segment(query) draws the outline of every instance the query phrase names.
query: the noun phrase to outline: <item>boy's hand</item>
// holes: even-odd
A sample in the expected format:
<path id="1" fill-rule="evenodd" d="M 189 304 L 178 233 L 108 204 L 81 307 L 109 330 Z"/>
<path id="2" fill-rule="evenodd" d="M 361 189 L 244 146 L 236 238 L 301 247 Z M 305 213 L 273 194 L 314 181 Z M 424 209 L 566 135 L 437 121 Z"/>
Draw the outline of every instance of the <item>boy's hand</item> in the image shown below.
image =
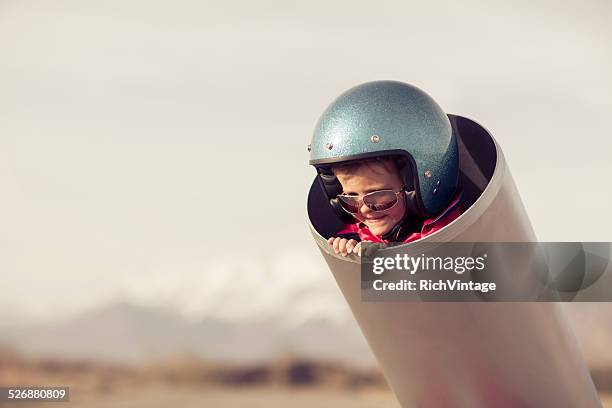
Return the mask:
<path id="1" fill-rule="evenodd" d="M 347 255 L 352 253 L 357 254 L 361 257 L 361 243 L 353 239 L 349 239 L 338 237 L 331 237 L 328 239 L 328 243 L 333 246 L 334 252 L 343 256 L 347 256 Z"/>

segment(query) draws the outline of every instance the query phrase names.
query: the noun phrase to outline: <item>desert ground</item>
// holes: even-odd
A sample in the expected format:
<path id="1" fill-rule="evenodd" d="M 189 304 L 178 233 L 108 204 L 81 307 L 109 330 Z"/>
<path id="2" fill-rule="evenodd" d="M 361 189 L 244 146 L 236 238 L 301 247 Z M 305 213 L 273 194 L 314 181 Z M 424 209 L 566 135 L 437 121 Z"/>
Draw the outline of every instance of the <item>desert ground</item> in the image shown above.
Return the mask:
<path id="1" fill-rule="evenodd" d="M 12 352 L 0 352 L 0 386 L 70 386 L 70 401 L 56 406 L 69 406 L 73 408 L 164 408 L 171 406 L 186 408 L 196 407 L 217 408 L 279 408 L 283 407 L 302 408 L 320 407 L 341 408 L 400 408 L 389 389 L 379 368 L 357 370 L 331 363 L 293 360 L 280 361 L 252 366 L 235 366 L 221 365 L 189 358 L 170 362 L 150 364 L 134 367 L 79 361 L 27 359 Z M 603 406 L 612 408 L 612 395 L 609 391 L 612 383 L 612 371 L 606 370 L 592 373 L 601 391 Z M 14 407 L 25 408 L 47 406 L 43 403 L 0 403 L 0 407 Z"/>

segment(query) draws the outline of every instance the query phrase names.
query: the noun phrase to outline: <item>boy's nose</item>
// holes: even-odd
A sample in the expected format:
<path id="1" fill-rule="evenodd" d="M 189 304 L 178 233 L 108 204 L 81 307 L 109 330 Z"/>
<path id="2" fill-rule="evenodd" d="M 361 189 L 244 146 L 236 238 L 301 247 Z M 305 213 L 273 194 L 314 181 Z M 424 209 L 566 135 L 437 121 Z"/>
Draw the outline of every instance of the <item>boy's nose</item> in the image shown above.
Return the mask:
<path id="1" fill-rule="evenodd" d="M 373 211 L 369 207 L 363 203 L 361 203 L 360 212 L 364 216 L 368 214 Z"/>

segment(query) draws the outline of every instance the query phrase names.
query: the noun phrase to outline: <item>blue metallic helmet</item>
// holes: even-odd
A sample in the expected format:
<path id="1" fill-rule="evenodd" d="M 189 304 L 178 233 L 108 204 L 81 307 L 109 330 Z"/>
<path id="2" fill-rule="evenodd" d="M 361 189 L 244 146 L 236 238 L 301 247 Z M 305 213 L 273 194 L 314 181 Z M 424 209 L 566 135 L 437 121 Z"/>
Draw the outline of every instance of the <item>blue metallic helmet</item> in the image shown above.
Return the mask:
<path id="1" fill-rule="evenodd" d="M 344 222 L 356 222 L 340 206 L 336 197 L 342 191 L 342 187 L 331 170 L 331 166 L 338 163 L 380 156 L 394 156 L 406 189 L 406 202 L 409 209 L 415 213 L 425 217 L 434 216 L 443 210 L 453 198 L 458 186 L 459 170 L 457 140 L 447 115 L 431 97 L 417 87 L 397 81 L 375 81 L 353 87 L 334 100 L 318 121 L 309 147 L 310 155 L 310 164 L 315 166 L 320 180 L 333 207 Z"/>

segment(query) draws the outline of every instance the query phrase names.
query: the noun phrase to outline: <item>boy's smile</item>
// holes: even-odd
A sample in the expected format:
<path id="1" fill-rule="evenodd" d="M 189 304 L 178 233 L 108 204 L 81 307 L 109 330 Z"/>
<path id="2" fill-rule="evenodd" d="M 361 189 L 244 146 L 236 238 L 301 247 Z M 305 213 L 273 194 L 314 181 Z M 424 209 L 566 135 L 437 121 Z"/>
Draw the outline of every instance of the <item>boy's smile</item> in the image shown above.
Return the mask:
<path id="1" fill-rule="evenodd" d="M 350 172 L 336 172 L 336 175 L 343 188 L 343 194 L 354 195 L 361 197 L 370 192 L 381 190 L 389 190 L 398 191 L 404 187 L 397 171 L 390 172 L 387 167 L 380 163 L 367 163 L 369 164 L 353 168 Z M 400 195 L 397 203 L 392 207 L 384 211 L 374 211 L 369 208 L 362 202 L 358 212 L 352 215 L 362 222 L 376 235 L 381 236 L 390 231 L 395 225 L 401 221 L 404 216 L 406 208 L 403 195 Z"/>

